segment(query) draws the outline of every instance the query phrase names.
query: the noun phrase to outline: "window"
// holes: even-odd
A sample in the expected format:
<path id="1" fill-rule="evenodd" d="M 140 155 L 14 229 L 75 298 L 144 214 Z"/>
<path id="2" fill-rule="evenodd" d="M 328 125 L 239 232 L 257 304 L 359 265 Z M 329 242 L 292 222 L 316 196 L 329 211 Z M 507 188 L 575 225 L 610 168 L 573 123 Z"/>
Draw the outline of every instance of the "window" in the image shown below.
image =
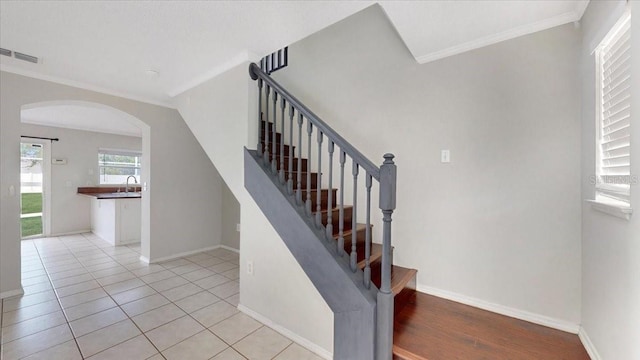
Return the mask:
<path id="1" fill-rule="evenodd" d="M 630 206 L 631 185 L 634 181 L 630 171 L 631 120 L 631 50 L 630 13 L 626 13 L 607 35 L 596 50 L 597 78 L 597 96 L 596 101 L 597 107 L 597 169 L 596 200 L 610 203 L 621 206 Z"/>
<path id="2" fill-rule="evenodd" d="M 98 149 L 99 176 L 100 184 L 121 184 L 126 183 L 127 177 L 132 175 L 135 176 L 137 182 L 140 183 L 141 157 L 141 153 L 133 151 L 119 150 L 114 150 Z"/>

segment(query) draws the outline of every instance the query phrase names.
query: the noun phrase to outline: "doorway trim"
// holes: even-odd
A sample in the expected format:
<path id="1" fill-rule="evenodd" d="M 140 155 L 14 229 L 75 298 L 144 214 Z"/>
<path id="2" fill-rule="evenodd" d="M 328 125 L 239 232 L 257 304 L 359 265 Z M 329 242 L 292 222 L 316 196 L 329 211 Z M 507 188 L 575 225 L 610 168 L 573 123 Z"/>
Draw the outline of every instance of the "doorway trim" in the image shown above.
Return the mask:
<path id="1" fill-rule="evenodd" d="M 42 145 L 43 151 L 43 162 L 42 167 L 43 171 L 42 190 L 42 234 L 23 237 L 21 232 L 21 240 L 26 240 L 41 237 L 46 237 L 51 235 L 51 154 L 51 141 L 42 139 L 34 139 L 21 137 L 20 143 L 30 143 Z M 22 182 L 20 182 L 20 197 L 22 193 Z"/>

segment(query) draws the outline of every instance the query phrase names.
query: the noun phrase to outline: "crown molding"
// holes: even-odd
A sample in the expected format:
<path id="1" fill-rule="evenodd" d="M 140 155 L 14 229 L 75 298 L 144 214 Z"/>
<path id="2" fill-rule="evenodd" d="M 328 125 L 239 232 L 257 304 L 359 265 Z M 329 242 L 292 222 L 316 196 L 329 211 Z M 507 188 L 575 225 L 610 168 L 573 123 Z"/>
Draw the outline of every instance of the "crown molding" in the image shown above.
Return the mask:
<path id="1" fill-rule="evenodd" d="M 572 11 L 547 19 L 508 30 L 503 32 L 478 39 L 438 51 L 415 57 L 418 63 L 423 64 L 441 59 L 491 45 L 501 42 L 555 27 L 579 20 L 580 18 L 576 12 Z"/>
<path id="2" fill-rule="evenodd" d="M 176 106 L 170 103 L 144 97 L 142 97 L 97 86 L 77 81 L 54 76 L 46 75 L 37 72 L 21 69 L 17 67 L 5 64 L 0 64 L 0 71 L 11 73 L 28 77 L 60 84 L 87 90 L 136 101 L 168 108 L 176 109 Z"/>

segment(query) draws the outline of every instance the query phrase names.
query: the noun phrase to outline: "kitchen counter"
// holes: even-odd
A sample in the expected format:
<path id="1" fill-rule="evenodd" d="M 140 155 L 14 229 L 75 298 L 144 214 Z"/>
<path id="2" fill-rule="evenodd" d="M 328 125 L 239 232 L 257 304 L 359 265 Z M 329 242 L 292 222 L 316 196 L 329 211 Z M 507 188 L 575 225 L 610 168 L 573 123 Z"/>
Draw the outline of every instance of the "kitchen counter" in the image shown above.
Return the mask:
<path id="1" fill-rule="evenodd" d="M 130 186 L 130 192 L 125 192 L 125 187 L 78 187 L 78 194 L 91 197 L 91 226 L 92 232 L 113 245 L 122 245 L 132 243 L 140 242 L 141 234 L 141 188 Z"/>
<path id="2" fill-rule="evenodd" d="M 120 187 L 79 187 L 77 191 L 78 194 L 94 197 L 98 199 L 130 199 L 141 198 L 141 188 L 138 186 L 132 186 L 127 194 L 124 188 Z"/>

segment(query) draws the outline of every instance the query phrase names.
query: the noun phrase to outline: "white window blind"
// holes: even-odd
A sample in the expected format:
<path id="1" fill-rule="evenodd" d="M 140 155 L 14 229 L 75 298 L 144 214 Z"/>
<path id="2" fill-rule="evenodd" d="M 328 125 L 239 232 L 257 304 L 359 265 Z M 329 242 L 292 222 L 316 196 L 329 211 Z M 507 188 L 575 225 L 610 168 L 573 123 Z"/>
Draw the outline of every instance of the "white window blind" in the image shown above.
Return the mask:
<path id="1" fill-rule="evenodd" d="M 596 188 L 599 195 L 626 203 L 630 203 L 631 173 L 630 161 L 631 111 L 631 49 L 630 14 L 626 14 L 616 25 L 603 41 L 597 51 L 598 73 L 599 77 L 598 96 L 599 113 L 598 140 L 599 151 L 598 158 L 598 171 L 599 181 Z"/>

